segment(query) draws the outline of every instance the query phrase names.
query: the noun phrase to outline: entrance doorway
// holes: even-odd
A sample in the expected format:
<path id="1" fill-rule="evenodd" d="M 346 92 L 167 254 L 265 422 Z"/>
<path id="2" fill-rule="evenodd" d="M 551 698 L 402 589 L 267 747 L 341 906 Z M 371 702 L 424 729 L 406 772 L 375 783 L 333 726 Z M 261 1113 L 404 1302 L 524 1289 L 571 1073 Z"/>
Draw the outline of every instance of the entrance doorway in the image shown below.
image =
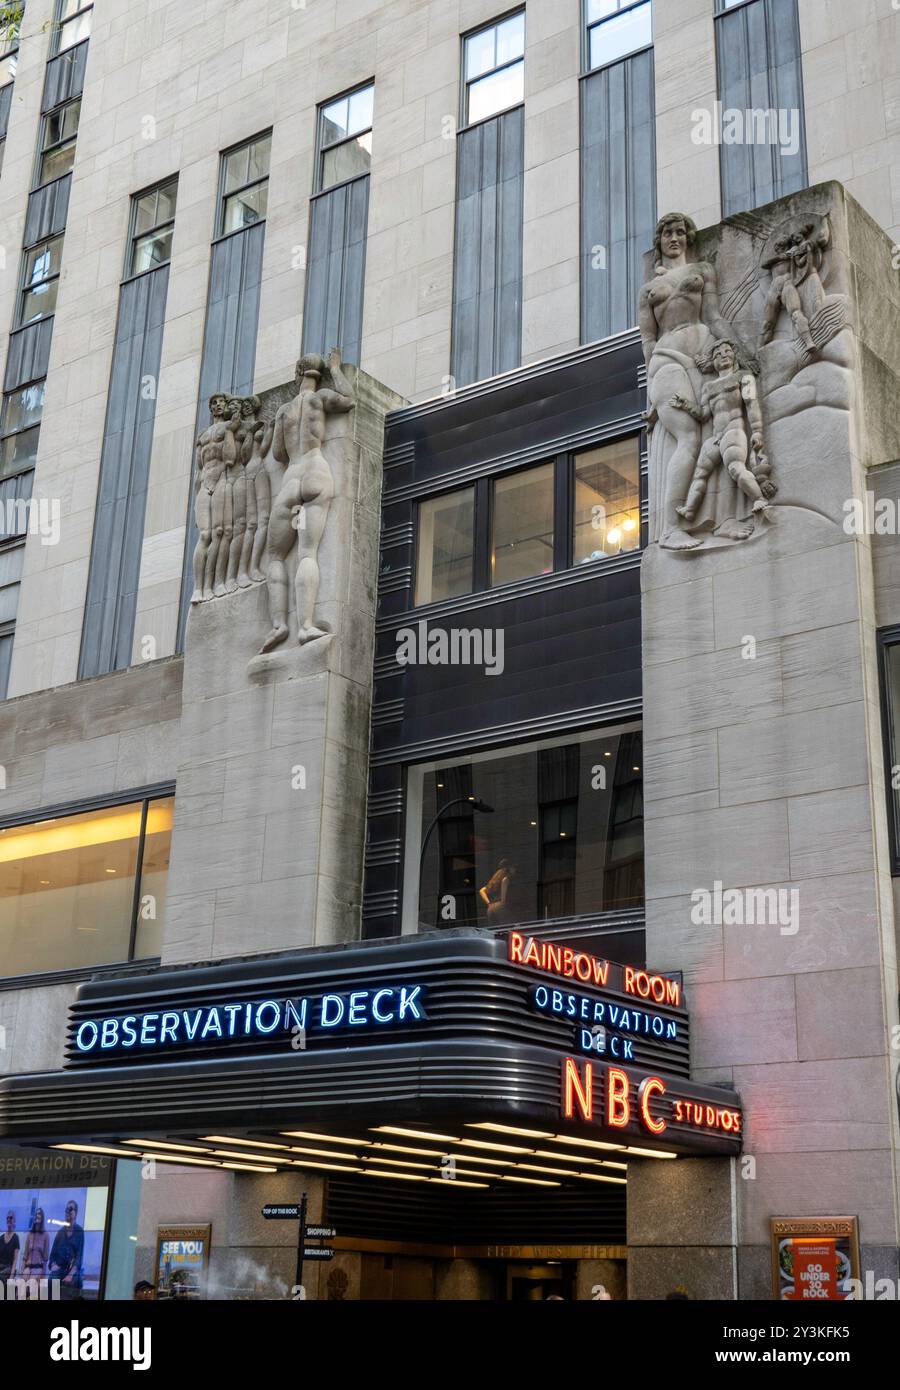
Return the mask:
<path id="1" fill-rule="evenodd" d="M 537 1263 L 514 1261 L 506 1265 L 506 1291 L 505 1296 L 507 1301 L 543 1301 L 560 1299 L 566 1301 L 573 1301 L 575 1294 L 576 1261 L 552 1261 Z"/>

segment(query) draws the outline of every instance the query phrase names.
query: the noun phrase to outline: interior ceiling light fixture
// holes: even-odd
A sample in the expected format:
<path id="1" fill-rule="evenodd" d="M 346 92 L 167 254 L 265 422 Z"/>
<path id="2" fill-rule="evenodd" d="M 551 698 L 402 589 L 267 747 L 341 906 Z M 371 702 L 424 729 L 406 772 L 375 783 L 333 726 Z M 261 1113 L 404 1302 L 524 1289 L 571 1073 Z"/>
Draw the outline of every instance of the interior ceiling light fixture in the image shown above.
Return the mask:
<path id="1" fill-rule="evenodd" d="M 255 1165 L 245 1163 L 231 1162 L 226 1162 L 221 1166 L 227 1169 L 264 1173 L 277 1173 L 278 1169 L 274 1167 Z"/>
<path id="2" fill-rule="evenodd" d="M 219 1136 L 199 1136 L 203 1141 L 209 1143 L 246 1145 L 251 1147 L 290 1152 L 290 1146 L 274 1143 L 221 1135 Z M 137 1141 L 125 1141 L 129 1142 L 139 1142 Z"/>
<path id="3" fill-rule="evenodd" d="M 357 1148 L 361 1141 L 357 1139 L 352 1139 L 318 1132 L 296 1131 L 281 1131 L 286 1137 L 307 1139 L 319 1142 L 330 1142 L 351 1145 Z"/>
<path id="4" fill-rule="evenodd" d="M 625 1145 L 572 1137 L 565 1135 L 555 1134 L 552 1141 L 569 1145 L 582 1146 L 608 1151 L 622 1152 L 626 1149 Z"/>
<path id="5" fill-rule="evenodd" d="M 129 1138 L 121 1141 L 124 1145 L 136 1146 L 143 1149 L 160 1149 L 199 1153 L 203 1154 L 209 1151 L 199 1145 L 191 1145 L 159 1140 Z"/>
<path id="6" fill-rule="evenodd" d="M 487 1130 L 502 1133 L 540 1139 L 551 1139 L 555 1136 L 550 1132 L 539 1131 L 496 1123 L 485 1122 L 467 1123 L 466 1128 Z"/>
<path id="7" fill-rule="evenodd" d="M 418 1139 L 444 1141 L 457 1144 L 460 1140 L 455 1136 L 394 1126 L 379 1126 L 372 1128 L 370 1132 L 391 1134 Z"/>

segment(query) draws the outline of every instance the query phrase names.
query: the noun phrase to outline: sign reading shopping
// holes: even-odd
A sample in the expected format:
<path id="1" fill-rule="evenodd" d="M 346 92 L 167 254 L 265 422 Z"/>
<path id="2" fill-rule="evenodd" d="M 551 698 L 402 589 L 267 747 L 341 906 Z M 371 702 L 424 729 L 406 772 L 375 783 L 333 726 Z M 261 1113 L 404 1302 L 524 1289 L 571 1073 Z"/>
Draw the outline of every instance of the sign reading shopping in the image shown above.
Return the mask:
<path id="1" fill-rule="evenodd" d="M 89 1018 L 79 1023 L 74 1034 L 74 1047 L 79 1055 L 107 1052 L 147 1052 L 265 1038 L 305 1041 L 307 1033 L 330 1034 L 339 1030 L 352 1033 L 354 1029 L 386 1029 L 425 1021 L 424 988 L 421 984 L 401 984 L 346 992 L 327 992 L 318 997 L 268 998 L 173 1009 L 159 1009 Z"/>

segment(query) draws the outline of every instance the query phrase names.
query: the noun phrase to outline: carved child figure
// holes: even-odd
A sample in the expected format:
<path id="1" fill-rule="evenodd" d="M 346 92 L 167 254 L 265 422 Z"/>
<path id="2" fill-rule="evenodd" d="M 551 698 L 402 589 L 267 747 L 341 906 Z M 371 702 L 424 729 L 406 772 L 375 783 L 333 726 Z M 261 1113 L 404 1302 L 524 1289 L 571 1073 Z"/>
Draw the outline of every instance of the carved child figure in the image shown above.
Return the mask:
<path id="1" fill-rule="evenodd" d="M 799 288 L 821 265 L 823 251 L 828 242 L 827 224 L 823 223 L 817 233 L 815 223 L 795 224 L 772 242 L 772 252 L 763 262 L 763 268 L 771 271 L 773 279 L 765 305 L 761 344 L 766 345 L 772 341 L 782 309 L 789 314 L 797 337 L 810 356 L 819 351 L 812 335 L 809 321 L 803 309 Z"/>
<path id="2" fill-rule="evenodd" d="M 198 438 L 195 483 L 195 517 L 199 535 L 193 558 L 194 586 L 191 602 L 195 603 L 212 598 L 217 585 L 217 573 L 224 580 L 229 544 L 225 539 L 228 484 L 226 474 L 237 458 L 236 434 L 240 423 L 239 407 L 223 393 L 216 393 L 210 399 L 211 423 Z"/>
<path id="3" fill-rule="evenodd" d="M 772 520 L 769 501 L 778 491 L 771 479 L 771 466 L 766 455 L 763 437 L 763 421 L 754 375 L 739 367 L 733 344 L 720 340 L 697 358 L 697 366 L 705 373 L 715 370 L 717 376 L 704 386 L 699 408 L 681 395 L 670 400 L 672 408 L 685 411 L 701 425 L 712 419 L 713 433 L 701 449 L 685 503 L 676 510 L 689 524 L 693 522 L 706 494 L 709 480 L 716 468 L 723 465 L 739 489 L 753 504 L 752 511 L 757 519 Z M 745 539 L 754 531 L 753 523 L 749 521 L 740 533 Z"/>

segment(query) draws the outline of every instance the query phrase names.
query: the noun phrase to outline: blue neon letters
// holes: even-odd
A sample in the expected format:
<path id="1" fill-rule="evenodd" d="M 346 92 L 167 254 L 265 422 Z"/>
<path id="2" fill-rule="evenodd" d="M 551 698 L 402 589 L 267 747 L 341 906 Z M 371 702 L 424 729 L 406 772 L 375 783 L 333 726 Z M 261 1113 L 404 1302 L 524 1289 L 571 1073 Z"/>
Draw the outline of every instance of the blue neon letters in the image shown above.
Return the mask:
<path id="1" fill-rule="evenodd" d="M 541 1012 L 588 1026 L 579 1030 L 579 1040 L 584 1050 L 604 1051 L 595 1041 L 589 1049 L 585 1041 L 592 1037 L 591 1028 L 597 1026 L 616 1032 L 658 1038 L 664 1041 L 673 1041 L 678 1039 L 678 1025 L 676 1020 L 626 1004 L 605 1000 L 540 985 L 531 988 L 530 995 L 533 1006 Z M 624 1052 L 615 1052 L 617 1056 L 627 1057 Z"/>
<path id="2" fill-rule="evenodd" d="M 196 1008 L 158 1011 L 85 1020 L 78 1026 L 74 1044 L 80 1053 L 115 1050 L 152 1049 L 298 1032 L 407 1024 L 427 1019 L 420 985 L 403 985 L 360 990 L 347 993 L 327 993 L 318 998 L 299 997 L 202 1006 Z"/>

